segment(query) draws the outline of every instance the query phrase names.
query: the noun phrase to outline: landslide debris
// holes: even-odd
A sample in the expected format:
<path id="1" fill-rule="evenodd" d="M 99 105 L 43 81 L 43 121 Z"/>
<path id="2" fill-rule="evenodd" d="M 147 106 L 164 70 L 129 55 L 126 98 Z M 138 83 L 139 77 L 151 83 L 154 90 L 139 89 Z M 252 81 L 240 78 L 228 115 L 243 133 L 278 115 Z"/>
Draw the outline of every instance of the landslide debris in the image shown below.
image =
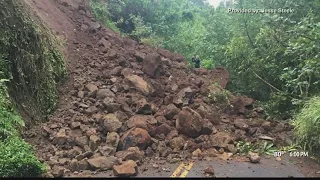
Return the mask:
<path id="1" fill-rule="evenodd" d="M 68 52 L 72 58 L 68 61 L 77 61 L 76 66 L 69 67 L 70 75 L 69 88 L 61 92 L 67 105 L 60 107 L 48 122 L 42 124 L 38 134 L 34 137 L 26 135 L 32 143 L 36 145 L 39 158 L 50 165 L 49 174 L 54 177 L 67 176 L 71 172 L 105 170 L 113 170 L 115 176 L 132 176 L 137 175 L 137 166 L 151 158 L 157 157 L 173 162 L 190 158 L 195 159 L 219 157 L 223 159 L 228 159 L 238 151 L 235 147 L 237 140 L 252 141 L 257 140 L 259 136 L 263 135 L 274 138 L 283 144 L 286 140 L 284 134 L 292 128 L 287 124 L 281 125 L 262 120 L 258 117 L 264 109 L 253 107 L 254 100 L 245 96 L 228 95 L 223 105 L 216 100 L 222 96 L 229 79 L 229 72 L 221 66 L 212 70 L 200 69 L 189 69 L 183 56 L 163 49 L 155 49 L 128 38 L 123 38 L 95 21 L 85 4 L 70 5 L 67 1 L 62 3 L 58 1 L 54 3 L 67 14 L 76 28 L 74 38 L 68 48 Z M 259 157 L 251 155 L 249 159 L 253 162 L 259 162 Z M 283 132 L 284 136 L 275 136 L 273 130 Z M 213 167 L 208 167 L 205 173 L 214 174 Z"/>

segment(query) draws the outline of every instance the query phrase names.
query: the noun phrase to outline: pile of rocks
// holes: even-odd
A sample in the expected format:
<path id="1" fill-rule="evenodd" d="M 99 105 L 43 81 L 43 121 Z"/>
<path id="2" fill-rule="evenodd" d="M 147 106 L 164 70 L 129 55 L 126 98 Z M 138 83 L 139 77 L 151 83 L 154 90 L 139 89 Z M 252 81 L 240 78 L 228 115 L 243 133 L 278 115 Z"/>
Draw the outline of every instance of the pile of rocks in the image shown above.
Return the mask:
<path id="1" fill-rule="evenodd" d="M 227 106 L 220 106 L 207 94 L 223 91 L 229 79 L 229 73 L 222 67 L 211 70 L 199 69 L 191 70 L 187 67 L 186 60 L 183 56 L 163 49 L 154 49 L 127 38 L 123 39 L 116 34 L 96 23 L 84 23 L 87 13 L 80 13 L 79 18 L 85 19 L 77 22 L 80 31 L 91 33 L 96 43 L 90 46 L 92 54 L 88 56 L 83 56 L 82 61 L 73 73 L 75 84 L 69 94 L 72 101 L 68 102 L 68 106 L 61 109 L 47 123 L 43 124 L 41 133 L 42 139 L 39 143 L 38 152 L 41 159 L 49 164 L 51 174 L 56 177 L 88 170 L 92 171 L 101 170 L 113 170 L 115 176 L 133 176 L 137 174 L 137 166 L 149 159 L 155 157 L 163 158 L 173 163 L 187 158 L 200 159 L 205 159 L 219 156 L 223 159 L 227 159 L 237 152 L 235 145 L 238 140 L 255 141 L 260 135 L 271 136 L 276 140 L 284 142 L 286 138 L 274 137 L 273 130 L 278 132 L 285 131 L 291 128 L 288 124 L 268 122 L 260 119 L 259 115 L 264 112 L 262 108 L 253 108 L 253 100 L 245 96 L 229 96 Z M 75 43 L 79 52 L 87 52 L 88 45 Z M 84 6 L 79 6 L 79 12 L 85 11 Z M 208 170 L 209 174 L 213 174 L 212 170 Z M 220 86 L 213 86 L 214 82 Z"/>

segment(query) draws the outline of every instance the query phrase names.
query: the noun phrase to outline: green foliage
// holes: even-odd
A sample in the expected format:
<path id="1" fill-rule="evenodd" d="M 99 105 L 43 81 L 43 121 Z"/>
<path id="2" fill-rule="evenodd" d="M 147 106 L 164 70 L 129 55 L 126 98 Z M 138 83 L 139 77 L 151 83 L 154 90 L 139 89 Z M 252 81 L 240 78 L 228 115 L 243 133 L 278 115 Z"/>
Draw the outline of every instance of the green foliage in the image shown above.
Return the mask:
<path id="1" fill-rule="evenodd" d="M 255 144 L 248 142 L 240 141 L 238 142 L 237 143 L 236 148 L 237 148 L 239 153 L 242 155 L 246 155 L 250 152 L 253 152 L 258 153 L 261 155 L 273 155 L 277 150 L 274 146 L 274 144 L 267 141 L 262 141 L 259 143 L 255 143 Z"/>
<path id="2" fill-rule="evenodd" d="M 258 146 L 259 145 L 255 144 L 249 142 L 239 141 L 238 143 L 237 141 L 236 147 L 238 151 L 240 154 L 241 155 L 246 155 L 250 152 L 258 152 Z"/>
<path id="3" fill-rule="evenodd" d="M 292 144 L 294 143 L 290 144 L 292 145 L 280 147 L 280 151 L 287 152 L 295 152 L 302 148 L 300 145 L 296 144 Z"/>
<path id="4" fill-rule="evenodd" d="M 296 139 L 299 144 L 303 146 L 303 148 L 315 153 L 319 153 L 320 149 L 320 97 L 316 96 L 311 98 L 311 99 L 307 101 L 300 113 L 297 114 L 294 118 L 293 124 L 295 127 L 294 131 L 296 135 Z"/>
<path id="5" fill-rule="evenodd" d="M 10 103 L 8 94 L 7 94 L 5 86 L 0 82 L 0 177 L 23 177 L 38 176 L 42 174 L 45 170 L 44 165 L 39 162 L 34 154 L 33 150 L 30 145 L 22 140 L 17 130 L 20 127 L 24 126 L 24 123 L 20 116 L 16 114 L 11 103 Z"/>
<path id="6" fill-rule="evenodd" d="M 11 80 L 5 84 L 10 88 L 8 90 L 18 105 L 22 102 L 28 103 L 28 105 L 33 106 L 43 117 L 36 119 L 42 119 L 51 113 L 55 109 L 57 97 L 56 84 L 64 77 L 66 72 L 65 67 L 64 58 L 59 49 L 59 43 L 47 29 L 40 25 L 36 25 L 30 17 L 21 9 L 21 5 L 19 1 L 15 0 L 13 1 L 0 1 L 0 24 L 2 28 L 0 30 L 0 71 L 2 72 L 0 75 L 0 79 L 6 79 Z"/>
<path id="7" fill-rule="evenodd" d="M 36 177 L 40 175 L 46 171 L 44 165 L 39 162 L 36 157 L 33 153 L 33 150 L 29 144 L 25 142 L 19 137 L 15 136 L 8 138 L 4 141 L 0 141 L 0 177 Z"/>
<path id="8" fill-rule="evenodd" d="M 270 142 L 266 141 L 264 143 L 263 141 L 263 146 L 260 147 L 259 152 L 260 154 L 265 155 L 274 155 L 274 154 L 277 150 L 274 146 L 274 144 Z"/>
<path id="9" fill-rule="evenodd" d="M 106 1 L 103 2 L 99 0 L 91 0 L 89 4 L 94 15 L 96 19 L 103 23 L 108 27 L 114 31 L 117 32 L 119 32 L 119 29 L 115 26 L 115 22 L 114 24 L 109 17 L 108 2 Z"/>

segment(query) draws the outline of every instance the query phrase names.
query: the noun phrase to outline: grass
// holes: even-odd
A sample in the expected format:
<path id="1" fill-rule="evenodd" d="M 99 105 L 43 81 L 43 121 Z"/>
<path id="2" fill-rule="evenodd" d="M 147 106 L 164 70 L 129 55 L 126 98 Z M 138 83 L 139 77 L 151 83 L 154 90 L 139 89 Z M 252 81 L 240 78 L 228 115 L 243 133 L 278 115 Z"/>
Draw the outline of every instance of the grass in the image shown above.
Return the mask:
<path id="1" fill-rule="evenodd" d="M 4 85 L 0 82 L 0 177 L 33 177 L 38 176 L 45 172 L 45 168 L 43 164 L 39 162 L 33 151 L 32 147 L 21 138 L 18 131 L 19 127 L 24 126 L 24 123 L 20 116 L 14 111 L 10 102 L 9 97 L 7 93 Z"/>
<path id="2" fill-rule="evenodd" d="M 249 142 L 239 141 L 236 146 L 240 155 L 247 155 L 249 152 L 253 152 L 258 153 L 261 155 L 273 155 L 277 150 L 274 145 L 273 143 L 267 141 L 263 141 L 254 144 Z"/>
<path id="3" fill-rule="evenodd" d="M 294 131 L 297 143 L 301 145 L 304 150 L 308 150 L 312 152 L 313 153 L 319 154 L 320 148 L 320 98 L 319 96 L 315 96 L 306 102 L 306 103 L 300 112 L 295 116 L 293 122 L 292 120 L 292 124 L 295 126 Z"/>

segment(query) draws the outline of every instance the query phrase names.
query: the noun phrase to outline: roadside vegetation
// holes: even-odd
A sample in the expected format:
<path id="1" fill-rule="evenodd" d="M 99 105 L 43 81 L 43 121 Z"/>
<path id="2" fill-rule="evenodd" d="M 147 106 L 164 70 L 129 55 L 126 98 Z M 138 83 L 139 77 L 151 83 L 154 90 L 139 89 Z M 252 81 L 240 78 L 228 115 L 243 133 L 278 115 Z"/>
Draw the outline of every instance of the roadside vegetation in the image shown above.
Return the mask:
<path id="1" fill-rule="evenodd" d="M 32 147 L 22 139 L 21 134 L 22 130 L 29 126 L 40 122 L 46 119 L 55 109 L 57 99 L 56 84 L 65 76 L 65 68 L 63 56 L 59 51 L 57 42 L 47 29 L 34 19 L 31 19 L 22 1 L 13 0 L 11 1 L 0 1 L 0 99 L 0 177 L 23 177 L 38 176 L 45 172 L 45 165 L 40 162 L 37 158 Z M 24 112 L 25 117 L 21 117 L 18 112 Z"/>
<path id="2" fill-rule="evenodd" d="M 219 65 L 225 66 L 231 75 L 231 81 L 228 85 L 228 91 L 249 96 L 258 101 L 264 107 L 266 117 L 273 119 L 291 119 L 295 117 L 295 125 L 298 142 L 310 150 L 315 151 L 320 145 L 320 134 L 319 115 L 320 109 L 314 104 L 312 109 L 302 109 L 307 102 L 315 102 L 318 98 L 320 91 L 320 3 L 316 0 L 305 1 L 301 0 L 294 1 L 288 0 L 271 1 L 267 0 L 236 0 L 234 4 L 229 1 L 223 1 L 218 8 L 213 8 L 204 0 L 106 0 L 91 0 L 91 8 L 97 18 L 112 29 L 143 43 L 156 47 L 162 47 L 183 54 L 189 61 L 193 55 L 199 55 L 202 61 L 201 66 L 209 69 Z M 259 14 L 245 13 L 229 13 L 227 8 L 240 9 L 293 9 L 293 13 L 263 13 Z"/>

